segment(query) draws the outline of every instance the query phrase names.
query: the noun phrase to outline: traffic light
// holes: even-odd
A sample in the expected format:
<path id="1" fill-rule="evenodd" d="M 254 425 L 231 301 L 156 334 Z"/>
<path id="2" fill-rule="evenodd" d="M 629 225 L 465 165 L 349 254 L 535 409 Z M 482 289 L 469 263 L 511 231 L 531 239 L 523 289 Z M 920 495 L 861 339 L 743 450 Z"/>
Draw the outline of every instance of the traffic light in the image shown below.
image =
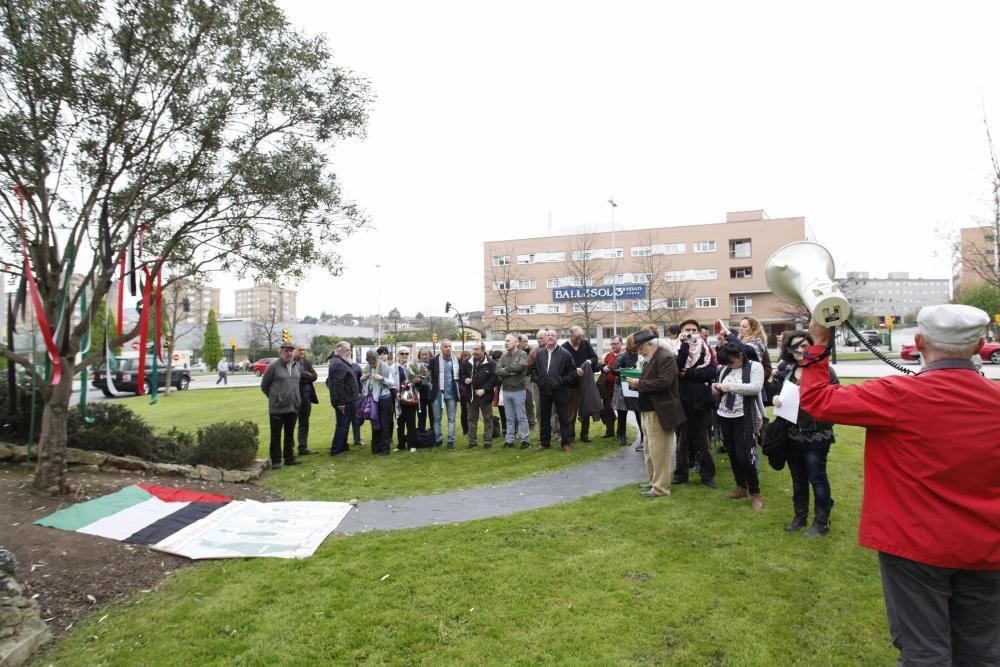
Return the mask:
<path id="1" fill-rule="evenodd" d="M 1000 313 L 994 315 L 994 322 L 998 325 L 1000 325 Z"/>
<path id="2" fill-rule="evenodd" d="M 292 342 L 292 338 L 291 337 L 288 329 L 284 328 L 282 331 L 282 341 L 286 343 L 291 342 Z"/>
<path id="3" fill-rule="evenodd" d="M 470 337 L 470 335 L 468 331 L 464 331 L 463 334 L 463 342 L 468 342 Z"/>
<path id="4" fill-rule="evenodd" d="M 168 350 L 172 349 L 172 335 L 167 331 L 164 335 L 164 345 Z"/>
<path id="5" fill-rule="evenodd" d="M 438 341 L 438 336 L 436 332 L 433 332 L 431 338 L 433 343 L 437 343 Z"/>
<path id="6" fill-rule="evenodd" d="M 894 316 L 886 316 L 885 320 L 885 324 L 888 329 L 892 329 L 894 325 Z"/>

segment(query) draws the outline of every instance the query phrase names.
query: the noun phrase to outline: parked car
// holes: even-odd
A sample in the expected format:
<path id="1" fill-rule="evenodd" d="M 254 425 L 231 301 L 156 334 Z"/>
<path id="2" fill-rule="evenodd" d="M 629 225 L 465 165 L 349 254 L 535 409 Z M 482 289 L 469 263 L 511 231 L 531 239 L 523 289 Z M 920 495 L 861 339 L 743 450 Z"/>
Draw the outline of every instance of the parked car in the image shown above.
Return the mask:
<path id="1" fill-rule="evenodd" d="M 866 330 L 861 332 L 863 339 L 868 341 L 872 346 L 878 346 L 881 342 L 879 332 L 874 330 Z M 846 341 L 846 345 L 854 347 L 861 346 L 861 341 L 853 336 L 849 334 Z"/>
<path id="2" fill-rule="evenodd" d="M 276 358 L 264 358 L 256 361 L 253 366 L 256 376 L 258 377 L 262 376 L 271 362 L 275 361 Z"/>
<path id="3" fill-rule="evenodd" d="M 1000 343 L 986 343 L 980 351 L 979 356 L 983 362 L 989 362 L 995 364 L 1000 364 Z M 907 344 L 902 347 L 900 353 L 901 358 L 906 361 L 919 362 L 921 357 L 920 352 L 916 350 L 914 344 Z"/>
<path id="4" fill-rule="evenodd" d="M 115 388 L 120 392 L 138 393 L 138 357 L 137 358 L 119 359 L 112 371 L 112 377 Z M 186 369 L 173 368 L 171 372 L 171 385 L 178 390 L 185 390 L 189 388 L 191 380 L 190 371 Z M 107 383 L 106 374 L 106 367 L 102 366 L 94 371 L 92 382 L 92 386 L 102 391 L 106 397 L 114 397 Z M 152 369 L 152 356 L 147 356 L 145 363 L 145 392 L 149 393 L 152 389 L 153 378 Z M 159 387 L 166 386 L 167 365 L 158 365 L 156 377 Z"/>
<path id="5" fill-rule="evenodd" d="M 192 372 L 206 372 L 210 370 L 205 362 L 199 362 L 197 363 L 191 364 L 188 370 Z"/>

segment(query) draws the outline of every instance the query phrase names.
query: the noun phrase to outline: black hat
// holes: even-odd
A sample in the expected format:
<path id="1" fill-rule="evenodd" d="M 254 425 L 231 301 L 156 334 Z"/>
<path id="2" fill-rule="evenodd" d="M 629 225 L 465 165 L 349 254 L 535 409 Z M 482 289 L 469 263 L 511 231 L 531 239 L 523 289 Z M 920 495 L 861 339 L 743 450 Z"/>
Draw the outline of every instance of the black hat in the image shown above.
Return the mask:
<path id="1" fill-rule="evenodd" d="M 635 345 L 639 345 L 655 339 L 658 337 L 651 331 L 647 329 L 643 329 L 633 334 L 633 342 Z"/>

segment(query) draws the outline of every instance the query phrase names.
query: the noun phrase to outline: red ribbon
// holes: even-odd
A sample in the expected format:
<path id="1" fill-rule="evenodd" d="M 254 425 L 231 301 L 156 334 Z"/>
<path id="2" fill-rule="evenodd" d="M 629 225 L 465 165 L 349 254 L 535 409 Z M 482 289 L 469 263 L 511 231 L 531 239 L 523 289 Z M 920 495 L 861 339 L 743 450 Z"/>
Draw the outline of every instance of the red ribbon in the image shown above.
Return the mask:
<path id="1" fill-rule="evenodd" d="M 53 373 L 51 381 L 51 385 L 58 385 L 61 378 L 61 363 L 58 353 L 43 306 L 39 291 L 35 282 L 28 252 L 24 227 L 24 194 L 19 185 L 15 185 L 14 190 L 20 205 L 21 235 L 23 258 L 23 270 L 29 290 L 37 319 L 53 368 Z"/>
<path id="2" fill-rule="evenodd" d="M 144 380 L 145 374 L 145 354 L 148 337 L 148 330 L 150 297 L 152 282 L 148 268 L 143 267 L 146 278 L 143 288 L 142 305 L 142 311 L 140 317 L 140 347 L 138 360 L 137 381 L 137 393 L 144 396 L 145 390 Z"/>

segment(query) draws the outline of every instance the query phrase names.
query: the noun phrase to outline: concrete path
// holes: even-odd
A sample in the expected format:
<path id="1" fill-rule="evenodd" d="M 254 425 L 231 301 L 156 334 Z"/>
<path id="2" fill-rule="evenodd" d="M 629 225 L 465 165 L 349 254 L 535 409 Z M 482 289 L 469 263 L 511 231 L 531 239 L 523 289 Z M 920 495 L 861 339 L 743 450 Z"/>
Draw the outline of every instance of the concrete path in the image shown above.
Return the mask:
<path id="1" fill-rule="evenodd" d="M 337 527 L 336 532 L 346 534 L 376 530 L 391 530 L 453 523 L 505 515 L 569 501 L 645 481 L 646 475 L 643 453 L 635 451 L 630 444 L 611 457 L 592 463 L 539 477 L 492 486 L 439 494 L 361 503 Z M 560 451 L 538 452 L 536 456 L 564 456 Z"/>

